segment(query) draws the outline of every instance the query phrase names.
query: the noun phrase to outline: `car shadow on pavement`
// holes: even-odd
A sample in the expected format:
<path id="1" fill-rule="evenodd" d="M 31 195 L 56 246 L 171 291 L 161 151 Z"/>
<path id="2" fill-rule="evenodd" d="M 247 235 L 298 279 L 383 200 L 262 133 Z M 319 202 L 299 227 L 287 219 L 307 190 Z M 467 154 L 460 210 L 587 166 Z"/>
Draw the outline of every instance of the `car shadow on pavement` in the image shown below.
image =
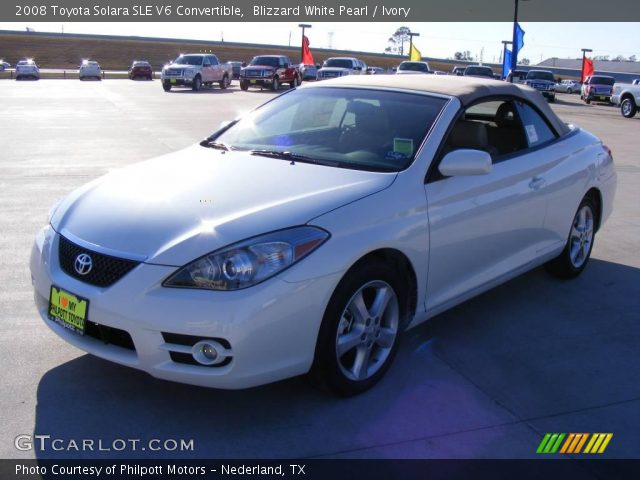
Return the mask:
<path id="1" fill-rule="evenodd" d="M 552 416 L 554 432 L 585 428 L 563 420 L 562 413 L 640 396 L 636 375 L 640 367 L 640 355 L 634 353 L 640 338 L 637 314 L 640 309 L 640 269 L 593 259 L 583 275 L 572 281 L 555 280 L 539 268 L 454 308 L 407 332 L 392 368 L 380 384 L 358 397 L 339 399 L 314 388 L 303 376 L 248 390 L 228 391 L 183 385 L 155 379 L 144 373 L 84 354 L 47 372 L 38 384 L 34 433 L 67 440 L 93 439 L 96 443 L 93 452 L 72 450 L 36 452 L 37 458 L 275 458 L 342 457 L 449 458 L 534 457 L 539 435 L 532 423 Z M 158 451 L 140 450 L 148 439 L 195 441 L 193 451 Z M 617 435 L 637 424 L 637 418 L 614 419 Z M 121 452 L 112 447 L 115 439 L 127 439 L 127 448 Z M 132 452 L 130 439 L 141 439 L 138 449 Z M 98 438 L 103 442 L 103 451 L 97 451 Z"/>
<path id="2" fill-rule="evenodd" d="M 175 94 L 192 94 L 196 95 L 205 94 L 229 94 L 236 93 L 240 90 L 231 86 L 226 89 L 221 89 L 217 86 L 212 88 L 203 86 L 199 91 L 194 91 L 190 89 L 173 89 L 166 93 Z"/>

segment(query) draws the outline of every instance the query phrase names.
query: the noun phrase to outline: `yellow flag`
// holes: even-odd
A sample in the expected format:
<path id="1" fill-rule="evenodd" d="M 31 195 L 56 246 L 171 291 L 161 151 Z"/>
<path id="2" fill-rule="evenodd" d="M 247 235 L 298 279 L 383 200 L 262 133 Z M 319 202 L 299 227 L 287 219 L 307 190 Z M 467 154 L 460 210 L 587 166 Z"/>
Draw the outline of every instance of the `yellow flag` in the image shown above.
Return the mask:
<path id="1" fill-rule="evenodd" d="M 421 52 L 412 44 L 410 49 L 410 53 L 409 60 L 414 61 L 420 61 L 422 58 Z"/>

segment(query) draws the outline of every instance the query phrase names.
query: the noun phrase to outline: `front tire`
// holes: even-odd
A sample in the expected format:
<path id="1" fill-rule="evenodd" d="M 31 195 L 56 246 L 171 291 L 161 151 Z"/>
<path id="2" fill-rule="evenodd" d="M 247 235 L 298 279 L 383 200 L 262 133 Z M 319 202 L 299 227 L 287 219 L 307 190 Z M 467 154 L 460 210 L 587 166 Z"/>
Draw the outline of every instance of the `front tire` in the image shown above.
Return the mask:
<path id="1" fill-rule="evenodd" d="M 398 271 L 386 263 L 377 260 L 355 266 L 339 283 L 330 300 L 323 318 L 317 342 L 312 374 L 319 383 L 341 396 L 351 396 L 362 392 L 374 386 L 384 375 L 392 363 L 397 351 L 403 323 L 407 310 L 407 289 Z"/>
<path id="2" fill-rule="evenodd" d="M 240 81 L 240 86 L 241 90 L 245 91 L 248 90 L 249 86 L 249 83 L 246 81 Z"/>
<path id="3" fill-rule="evenodd" d="M 219 83 L 220 89 L 224 90 L 225 89 L 229 86 L 229 79 L 227 75 L 224 75 L 222 79 Z"/>
<path id="4" fill-rule="evenodd" d="M 170 92 L 172 87 L 171 84 L 165 83 L 163 83 L 163 90 L 166 92 Z"/>
<path id="5" fill-rule="evenodd" d="M 201 90 L 202 82 L 201 77 L 198 75 L 197 74 L 193 81 L 192 86 L 192 90 L 195 92 L 197 92 Z"/>
<path id="6" fill-rule="evenodd" d="M 593 200 L 589 197 L 585 197 L 582 201 L 573 220 L 568 238 L 565 247 L 559 256 L 544 265 L 547 271 L 553 275 L 562 278 L 573 278 L 579 275 L 583 271 L 587 264 L 592 250 L 595 237 L 596 217 L 596 209 Z"/>
<path id="7" fill-rule="evenodd" d="M 620 107 L 622 115 L 626 118 L 631 118 L 635 116 L 637 112 L 637 107 L 634 101 L 629 98 L 625 98 L 622 102 Z"/>

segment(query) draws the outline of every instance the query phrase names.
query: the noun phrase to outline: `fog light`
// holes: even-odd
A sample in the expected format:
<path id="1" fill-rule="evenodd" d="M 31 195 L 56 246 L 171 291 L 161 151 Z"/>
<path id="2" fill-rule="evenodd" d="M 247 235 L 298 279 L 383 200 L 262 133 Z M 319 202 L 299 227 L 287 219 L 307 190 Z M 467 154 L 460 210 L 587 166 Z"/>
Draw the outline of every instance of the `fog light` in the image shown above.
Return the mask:
<path id="1" fill-rule="evenodd" d="M 202 340 L 194 345 L 192 348 L 192 356 L 197 362 L 203 365 L 213 365 L 221 362 L 224 358 L 220 355 L 224 348 L 216 342 L 208 340 Z"/>

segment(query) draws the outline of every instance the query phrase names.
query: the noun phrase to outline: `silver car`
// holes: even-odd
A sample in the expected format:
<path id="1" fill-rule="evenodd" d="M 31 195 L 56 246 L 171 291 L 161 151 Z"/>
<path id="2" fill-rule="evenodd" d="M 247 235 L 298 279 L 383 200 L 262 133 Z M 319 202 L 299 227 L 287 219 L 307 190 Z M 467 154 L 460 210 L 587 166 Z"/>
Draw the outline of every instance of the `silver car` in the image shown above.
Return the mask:
<path id="1" fill-rule="evenodd" d="M 555 88 L 556 92 L 572 94 L 573 93 L 579 93 L 581 89 L 581 85 L 578 81 L 574 80 L 563 80 L 556 84 Z"/>

